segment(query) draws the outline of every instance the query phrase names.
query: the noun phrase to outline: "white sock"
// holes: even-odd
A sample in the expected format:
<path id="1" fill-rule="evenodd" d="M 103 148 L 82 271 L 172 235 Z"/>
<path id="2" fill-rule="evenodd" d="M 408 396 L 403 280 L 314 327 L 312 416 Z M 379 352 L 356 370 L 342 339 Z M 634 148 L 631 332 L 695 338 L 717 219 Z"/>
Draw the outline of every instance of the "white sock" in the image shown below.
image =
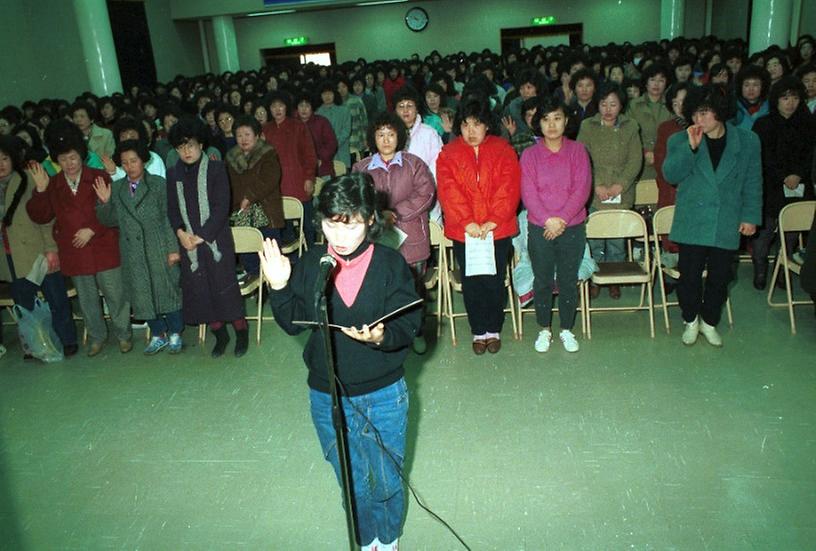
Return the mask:
<path id="1" fill-rule="evenodd" d="M 473 339 L 474 343 L 476 341 L 485 340 L 488 338 L 489 334 L 487 333 L 480 335 L 473 335 Z"/>
<path id="2" fill-rule="evenodd" d="M 383 549 L 382 544 L 376 536 L 375 539 L 367 545 L 361 547 L 361 551 L 380 551 Z"/>
<path id="3" fill-rule="evenodd" d="M 493 338 L 500 339 L 500 334 L 498 333 L 493 333 L 489 332 L 485 334 L 485 338 L 490 339 L 488 338 Z"/>
<path id="4" fill-rule="evenodd" d="M 378 551 L 398 551 L 398 538 L 396 538 L 393 542 L 386 544 L 381 544 L 380 550 Z"/>

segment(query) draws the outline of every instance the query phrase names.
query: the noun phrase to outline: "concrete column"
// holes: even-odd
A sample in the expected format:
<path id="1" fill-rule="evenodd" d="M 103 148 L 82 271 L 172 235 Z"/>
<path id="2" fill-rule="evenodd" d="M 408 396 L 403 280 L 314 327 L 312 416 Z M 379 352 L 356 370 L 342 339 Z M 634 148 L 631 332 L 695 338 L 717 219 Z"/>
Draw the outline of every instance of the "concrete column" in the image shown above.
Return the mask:
<path id="1" fill-rule="evenodd" d="M 660 30 L 661 30 L 660 38 L 669 40 L 683 35 L 684 31 L 685 0 L 661 0 Z"/>
<path id="2" fill-rule="evenodd" d="M 89 79 L 91 92 L 99 96 L 110 95 L 117 92 L 122 92 L 121 78 L 114 44 L 107 6 L 105 0 L 73 0 L 73 6 L 79 30 L 79 36 L 83 51 L 85 64 Z"/>
<path id="3" fill-rule="evenodd" d="M 239 70 L 239 63 L 237 42 L 233 19 L 229 16 L 217 16 L 213 18 L 213 29 L 218 65 L 217 71 L 221 73 L 228 71 L 233 72 Z"/>
<path id="4" fill-rule="evenodd" d="M 713 8 L 714 0 L 706 0 L 705 5 L 705 27 L 704 33 L 707 37 L 712 34 Z"/>
<path id="5" fill-rule="evenodd" d="M 792 45 L 795 45 L 800 35 L 800 31 L 802 8 L 802 0 L 793 0 L 792 13 L 790 36 L 790 41 Z"/>
<path id="6" fill-rule="evenodd" d="M 207 40 L 204 20 L 199 19 L 198 24 L 200 41 L 200 45 L 202 53 L 203 58 L 204 70 L 205 73 L 211 73 L 211 67 L 209 51 Z"/>
<path id="7" fill-rule="evenodd" d="M 754 0 L 752 5 L 751 22 L 749 41 L 749 50 L 751 54 L 767 49 L 770 45 L 777 45 L 784 48 L 788 47 L 791 33 L 791 24 L 793 5 L 792 0 Z"/>

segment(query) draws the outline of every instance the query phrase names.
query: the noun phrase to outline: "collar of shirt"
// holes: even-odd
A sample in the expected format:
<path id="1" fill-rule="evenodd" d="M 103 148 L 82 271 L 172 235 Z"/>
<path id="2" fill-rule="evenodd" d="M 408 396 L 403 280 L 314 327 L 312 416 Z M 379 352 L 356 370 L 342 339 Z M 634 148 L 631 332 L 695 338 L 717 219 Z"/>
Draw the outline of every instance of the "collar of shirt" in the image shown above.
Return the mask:
<path id="1" fill-rule="evenodd" d="M 66 174 L 66 181 L 69 187 L 74 194 L 76 194 L 78 189 L 79 184 L 81 180 L 82 173 L 81 170 L 75 181 L 73 181 L 69 178 L 68 178 Z"/>
<path id="2" fill-rule="evenodd" d="M 135 192 L 137 187 L 140 183 L 140 180 L 136 181 L 134 181 L 128 180 L 129 184 L 129 187 L 131 196 L 135 196 Z"/>
<path id="3" fill-rule="evenodd" d="M 370 170 L 378 168 L 388 171 L 390 165 L 395 164 L 401 167 L 403 162 L 402 152 L 398 151 L 390 162 L 387 163 L 384 161 L 379 153 L 374 154 L 370 163 L 367 168 Z"/>

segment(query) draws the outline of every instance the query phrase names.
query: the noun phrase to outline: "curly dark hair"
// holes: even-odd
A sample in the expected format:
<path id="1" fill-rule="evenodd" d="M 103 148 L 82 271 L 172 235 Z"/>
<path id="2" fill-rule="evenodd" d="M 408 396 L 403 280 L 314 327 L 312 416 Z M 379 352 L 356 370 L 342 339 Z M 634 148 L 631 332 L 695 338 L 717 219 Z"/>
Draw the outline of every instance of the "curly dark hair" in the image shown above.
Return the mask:
<path id="1" fill-rule="evenodd" d="M 368 239 L 376 240 L 381 234 L 384 224 L 383 217 L 377 207 L 377 195 L 372 177 L 364 172 L 358 172 L 335 177 L 324 184 L 317 198 L 317 207 L 315 211 L 315 221 L 319 226 L 324 219 L 346 223 L 358 216 L 366 222 Z"/>
<path id="2" fill-rule="evenodd" d="M 547 114 L 560 110 L 564 115 L 567 120 L 569 116 L 569 111 L 567 106 L 559 99 L 552 95 L 544 95 L 546 96 L 541 96 L 531 123 L 534 134 L 540 137 L 544 135 L 541 129 L 541 120 L 545 118 Z"/>
<path id="3" fill-rule="evenodd" d="M 187 115 L 182 117 L 170 130 L 168 140 L 173 147 L 177 148 L 193 140 L 197 141 L 201 144 L 202 149 L 206 149 L 209 143 L 209 132 L 204 122 L 199 118 Z"/>
<path id="4" fill-rule="evenodd" d="M 778 112 L 778 105 L 779 99 L 791 93 L 798 96 L 800 102 L 799 109 L 805 108 L 807 97 L 806 91 L 804 85 L 800 79 L 792 75 L 785 75 L 771 87 L 768 99 L 770 112 Z"/>
<path id="5" fill-rule="evenodd" d="M 88 148 L 81 130 L 72 122 L 61 118 L 53 120 L 45 130 L 45 141 L 51 156 L 52 160 L 56 162 L 58 157 L 73 150 L 77 152 L 84 162 L 88 154 Z"/>
<path id="6" fill-rule="evenodd" d="M 760 100 L 765 99 L 769 93 L 770 83 L 770 76 L 767 70 L 756 65 L 749 64 L 742 67 L 742 68 L 737 74 L 735 80 L 735 88 L 737 96 L 741 97 L 742 91 L 742 87 L 745 81 L 751 79 L 759 80 L 761 84 Z"/>
<path id="7" fill-rule="evenodd" d="M 499 119 L 491 109 L 490 103 L 489 99 L 481 95 L 474 94 L 463 97 L 456 114 L 454 122 L 453 130 L 456 135 L 461 135 L 461 125 L 468 119 L 475 119 L 486 126 L 488 134 L 499 136 L 501 134 L 499 122 Z"/>
<path id="8" fill-rule="evenodd" d="M 370 123 L 367 133 L 367 142 L 372 149 L 376 149 L 376 143 L 375 139 L 376 133 L 380 128 L 389 127 L 397 132 L 397 151 L 403 150 L 407 141 L 407 129 L 403 121 L 393 112 L 387 111 L 383 111 L 376 116 Z"/>
<path id="9" fill-rule="evenodd" d="M 119 142 L 114 153 L 113 160 L 117 165 L 121 166 L 121 156 L 124 152 L 131 151 L 135 152 L 146 165 L 150 160 L 150 152 L 145 142 L 141 140 L 128 140 Z"/>
<path id="10" fill-rule="evenodd" d="M 728 95 L 727 88 L 722 85 L 708 85 L 701 87 L 692 87 L 688 90 L 683 107 L 683 117 L 691 124 L 694 113 L 705 110 L 713 111 L 717 120 L 724 123 L 731 117 L 732 105 Z"/>

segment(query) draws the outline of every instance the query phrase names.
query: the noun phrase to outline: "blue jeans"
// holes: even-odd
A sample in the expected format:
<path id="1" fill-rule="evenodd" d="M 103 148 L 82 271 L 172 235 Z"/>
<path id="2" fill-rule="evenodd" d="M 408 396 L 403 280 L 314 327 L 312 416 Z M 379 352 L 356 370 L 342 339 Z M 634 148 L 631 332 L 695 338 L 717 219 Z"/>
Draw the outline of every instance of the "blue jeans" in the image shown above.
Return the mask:
<path id="1" fill-rule="evenodd" d="M 349 451 L 359 539 L 358 544 L 368 545 L 376 538 L 383 542 L 390 543 L 400 536 L 405 505 L 403 484 L 398 472 L 396 462 L 401 470 L 405 452 L 409 399 L 405 380 L 401 379 L 391 385 L 364 395 L 341 398 L 347 426 Z M 331 406 L 331 395 L 310 389 L 311 414 L 325 457 L 333 466 L 338 482 L 342 484 L 339 468 L 336 436 L 332 421 Z M 378 434 L 381 443 L 390 454 L 383 451 L 378 442 Z"/>
<path id="2" fill-rule="evenodd" d="M 179 310 L 158 315 L 157 318 L 147 321 L 152 336 L 158 336 L 176 334 L 180 334 L 184 328 L 182 310 Z"/>
<path id="3" fill-rule="evenodd" d="M 30 311 L 34 309 L 34 302 L 37 292 L 41 289 L 52 313 L 52 325 L 64 347 L 77 344 L 77 336 L 76 327 L 73 318 L 65 284 L 64 277 L 61 272 L 57 271 L 46 275 L 40 287 L 25 278 L 15 279 L 11 285 L 11 293 L 14 303 Z"/>

